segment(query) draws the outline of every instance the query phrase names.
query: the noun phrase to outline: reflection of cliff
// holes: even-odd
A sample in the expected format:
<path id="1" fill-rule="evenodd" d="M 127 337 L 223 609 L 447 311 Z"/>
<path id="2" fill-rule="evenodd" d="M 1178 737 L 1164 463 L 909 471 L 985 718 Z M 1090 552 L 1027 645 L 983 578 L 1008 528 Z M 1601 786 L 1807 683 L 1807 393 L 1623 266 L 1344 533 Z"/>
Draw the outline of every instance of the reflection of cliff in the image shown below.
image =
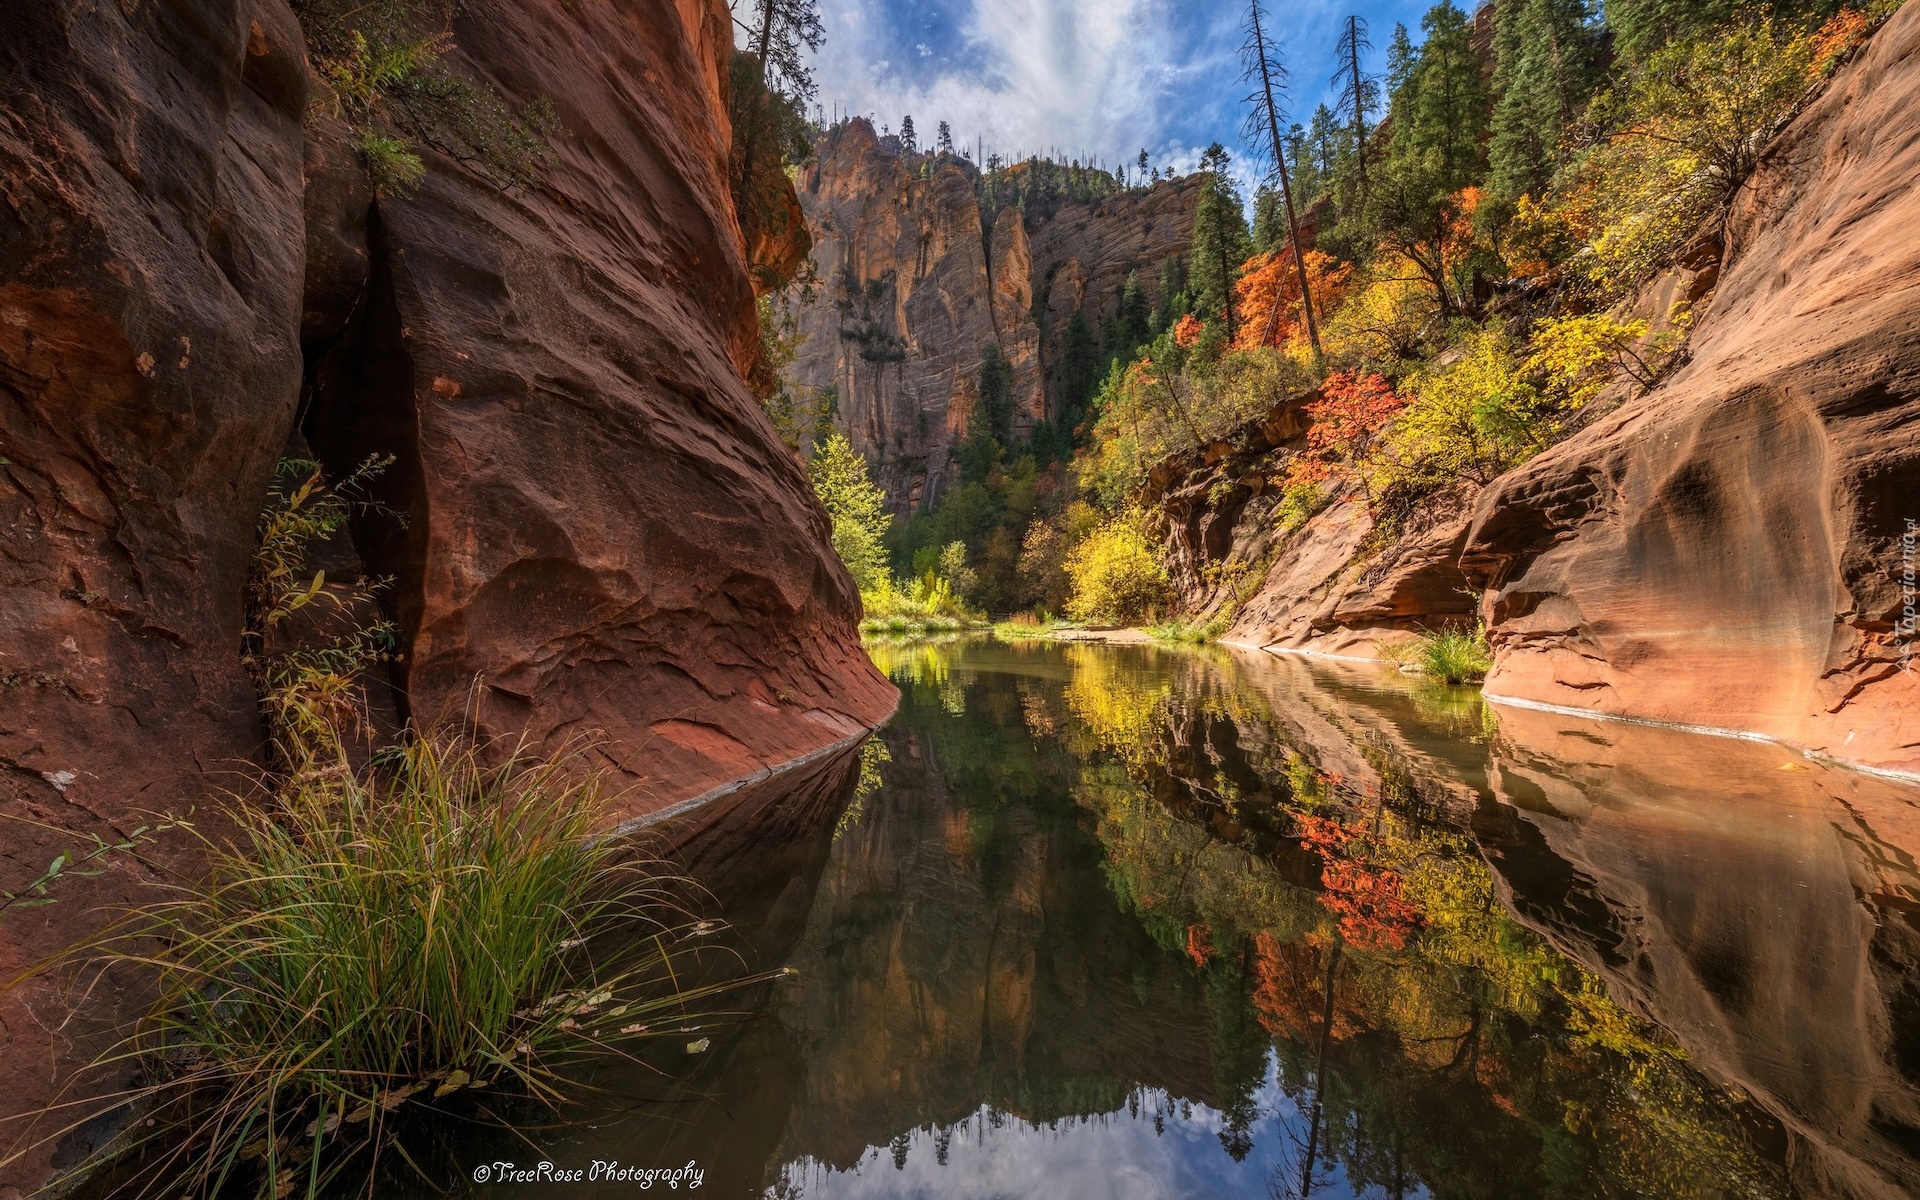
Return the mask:
<path id="1" fill-rule="evenodd" d="M 796 963 L 803 976 L 782 1013 L 809 1064 L 804 1093 L 791 1115 L 783 1153 L 844 1167 L 908 1129 L 959 1122 L 985 1103 L 1034 1121 L 1119 1108 L 1137 1082 L 1201 1100 L 1211 1095 L 1205 1009 L 1165 966 L 1166 955 L 1107 896 L 1098 845 L 1080 825 L 1066 796 L 1073 763 L 1055 748 L 1037 748 L 1020 724 L 1021 691 L 1008 676 L 996 674 L 967 689 L 970 719 L 947 718 L 933 689 L 914 695 L 889 735 L 888 783 L 837 841 Z"/>
<path id="2" fill-rule="evenodd" d="M 954 453 L 972 413 L 983 352 L 995 344 L 1013 368 L 1013 432 L 1023 437 L 1035 422 L 1058 413 L 1057 354 L 1074 311 L 1082 307 L 1096 338 L 1104 318 L 1115 310 L 1128 273 L 1137 270 L 1151 297 L 1164 259 L 1186 253 L 1199 184 L 1170 182 L 1091 204 L 1063 204 L 1039 218 L 1007 206 L 985 225 L 976 195 L 977 170 L 956 158 L 905 157 L 896 138 L 879 138 L 869 122 L 859 117 L 823 137 L 799 184 L 813 242 L 817 292 L 802 307 L 798 324 L 806 339 L 788 375 L 802 389 L 834 388 L 841 427 L 870 462 L 896 508 L 930 506 L 947 481 Z"/>
<path id="3" fill-rule="evenodd" d="M 1707 1071 L 1746 1090 L 1793 1131 L 1795 1180 L 1803 1195 L 1899 1196 L 1920 1186 L 1920 880 L 1912 853 L 1920 844 L 1920 796 L 1908 788 L 1796 761 L 1779 749 L 1625 724 L 1603 724 L 1526 711 L 1503 712 L 1494 755 L 1493 786 L 1506 807 L 1483 823 L 1483 840 L 1512 888 L 1519 913 L 1606 976 L 1613 993 L 1667 1025 Z"/>
<path id="4" fill-rule="evenodd" d="M 1293 663 L 1264 680 L 1192 658 L 1161 665 L 1153 722 L 1108 720 L 1131 706 L 1113 701 L 1139 692 L 1145 664 L 1118 659 L 1075 674 L 1065 699 L 1101 742 L 1114 743 L 1116 762 L 1083 770 L 1075 796 L 1097 819 L 1115 892 L 1157 938 L 1202 965 L 1209 995 L 1225 986 L 1274 1038 L 1283 1086 L 1309 1116 L 1298 1176 L 1338 1163 L 1347 1180 L 1395 1189 L 1422 1180 L 1443 1195 L 1781 1195 L 1778 1173 L 1742 1131 L 1738 1110 L 1696 1076 L 1660 1031 L 1618 1009 L 1594 977 L 1572 965 L 1500 907 L 1495 880 L 1465 831 L 1473 806 L 1457 804 L 1459 786 L 1416 749 L 1462 715 L 1403 689 L 1331 691 Z"/>

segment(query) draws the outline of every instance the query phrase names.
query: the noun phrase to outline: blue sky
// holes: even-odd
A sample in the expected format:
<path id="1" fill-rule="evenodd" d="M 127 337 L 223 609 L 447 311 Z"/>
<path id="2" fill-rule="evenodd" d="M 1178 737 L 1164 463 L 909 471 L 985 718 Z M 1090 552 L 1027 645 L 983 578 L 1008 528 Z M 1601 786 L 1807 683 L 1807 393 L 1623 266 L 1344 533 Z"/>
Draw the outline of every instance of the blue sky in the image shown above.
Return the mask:
<path id="1" fill-rule="evenodd" d="M 1243 3 L 1235 0 L 820 0 L 827 40 L 815 64 L 821 106 L 866 115 L 897 131 L 902 115 L 911 113 L 923 142 L 929 142 L 939 119 L 951 121 L 956 141 L 983 139 L 988 152 L 1041 154 L 1054 147 L 1071 158 L 1094 155 L 1105 165 L 1131 160 L 1145 147 L 1157 166 L 1191 171 L 1203 147 L 1217 138 L 1241 157 L 1238 135 L 1246 86 L 1238 82 Z M 1330 100 L 1333 50 L 1343 18 L 1352 11 L 1369 21 L 1375 49 L 1368 69 L 1379 72 L 1395 21 L 1405 21 L 1418 39 L 1418 17 L 1433 0 L 1273 0 L 1269 10 L 1291 71 L 1290 106 L 1303 125 L 1318 103 Z"/>

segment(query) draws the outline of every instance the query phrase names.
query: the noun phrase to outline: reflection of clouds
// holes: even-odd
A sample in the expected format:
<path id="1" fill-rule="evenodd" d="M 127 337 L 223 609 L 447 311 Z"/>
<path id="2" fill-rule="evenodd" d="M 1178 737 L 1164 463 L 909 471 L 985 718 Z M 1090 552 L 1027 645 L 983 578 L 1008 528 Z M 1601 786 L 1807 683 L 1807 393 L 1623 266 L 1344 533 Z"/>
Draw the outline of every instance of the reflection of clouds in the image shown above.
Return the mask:
<path id="1" fill-rule="evenodd" d="M 1104 164 L 1131 163 L 1144 146 L 1158 167 L 1189 173 L 1207 143 L 1217 140 L 1237 151 L 1243 94 L 1238 57 L 1243 0 L 829 0 L 822 7 L 828 37 L 816 61 L 820 103 L 895 126 L 910 112 L 929 143 L 939 120 L 951 122 L 956 142 L 1009 156 L 1057 150 L 1068 157 L 1095 156 Z M 1303 0 L 1272 10 L 1294 79 L 1288 100 L 1295 119 L 1305 125 L 1315 104 L 1332 101 L 1333 48 L 1348 7 L 1329 0 Z M 1381 70 L 1395 20 L 1405 21 L 1419 38 L 1418 18 L 1426 3 L 1388 0 L 1356 7 L 1373 22 L 1374 70 Z M 1244 194 L 1250 191 L 1251 171 L 1235 171 Z"/>
<path id="2" fill-rule="evenodd" d="M 832 1170 L 809 1158 L 787 1164 L 769 1195 L 805 1196 L 812 1200 L 938 1197 L 942 1200 L 999 1200 L 1005 1196 L 1068 1200 L 1166 1200 L 1177 1197 L 1267 1197 L 1272 1181 L 1297 1179 L 1299 1147 L 1306 1137 L 1306 1118 L 1278 1086 L 1276 1062 L 1269 1056 L 1267 1077 L 1253 1099 L 1259 1118 L 1250 1130 L 1254 1149 L 1238 1164 L 1223 1150 L 1219 1135 L 1226 1126 L 1225 1115 L 1202 1104 L 1186 1102 L 1159 1091 L 1140 1091 L 1137 1116 L 1128 1105 L 1109 1113 L 1037 1126 L 1003 1113 L 997 1128 L 986 1106 L 947 1130 L 947 1164 L 939 1164 L 936 1131 L 924 1128 L 911 1132 L 903 1165 L 897 1169 L 892 1146 L 872 1147 L 852 1170 Z M 1315 1200 L 1353 1200 L 1357 1195 L 1338 1172 L 1316 1171 Z M 1164 1115 L 1164 1134 L 1154 1133 L 1155 1111 Z"/>

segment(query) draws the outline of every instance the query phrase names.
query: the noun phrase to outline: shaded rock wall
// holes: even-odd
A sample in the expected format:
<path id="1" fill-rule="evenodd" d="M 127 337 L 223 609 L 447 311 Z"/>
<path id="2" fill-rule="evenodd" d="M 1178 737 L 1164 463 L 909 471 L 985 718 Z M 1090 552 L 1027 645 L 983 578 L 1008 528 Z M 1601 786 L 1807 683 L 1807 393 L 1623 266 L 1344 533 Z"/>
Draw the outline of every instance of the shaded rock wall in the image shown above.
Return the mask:
<path id="1" fill-rule="evenodd" d="M 1859 763 L 1920 771 L 1920 676 L 1901 670 L 1901 538 L 1920 516 L 1920 237 L 1920 123 L 1920 9 L 1900 11 L 1769 148 L 1729 218 L 1727 264 L 1687 363 L 1670 381 L 1497 482 L 1482 500 L 1461 561 L 1488 592 L 1483 607 L 1499 657 L 1487 691 L 1525 700 L 1757 731 Z"/>
<path id="2" fill-rule="evenodd" d="M 310 70 L 298 24 L 283 0 L 190 0 L 126 6 L 15 0 L 0 7 L 0 670 L 0 883 L 15 889 L 82 834 L 124 834 L 148 811 L 198 807 L 213 825 L 222 787 L 247 787 L 262 739 L 256 695 L 240 663 L 242 592 L 269 473 L 302 412 L 314 447 L 337 469 L 392 452 L 383 496 L 405 525 L 368 517 L 355 532 L 361 558 L 396 581 L 392 602 L 407 639 L 395 682 L 402 709 L 424 723 L 465 713 L 490 733 L 550 743 L 587 737 L 628 782 L 631 816 L 844 741 L 888 712 L 894 693 L 858 647 L 855 596 L 804 477 L 739 379 L 756 337 L 746 257 L 726 188 L 728 12 L 717 0 L 650 0 L 619 6 L 481 1 L 462 7 L 456 65 L 517 99 L 549 98 L 565 128 L 551 172 L 536 191 L 510 190 L 434 153 L 417 192 L 375 202 L 342 127 L 318 114 L 304 133 Z M 0 1118 L 32 1111 L 101 1046 L 132 1000 L 105 986 L 78 1012 L 47 982 L 0 995 Z M 186 843 L 178 834 L 136 861 L 118 857 L 101 878 L 64 881 L 56 904 L 0 915 L 0 980 L 79 938 L 105 905 L 131 899 Z M 32 1186 L 87 1147 L 75 1142 L 0 1166 L 0 1197 Z M 18 1126 L 0 1127 L 4 1159 Z"/>
<path id="3" fill-rule="evenodd" d="M 315 372 L 310 427 L 316 447 L 338 469 L 376 451 L 399 457 L 385 484 L 405 527 L 372 516 L 356 534 L 372 568 L 396 578 L 396 607 L 412 648 L 397 680 L 417 722 L 432 723 L 474 711 L 487 732 L 543 742 L 585 737 L 634 785 L 634 811 L 683 798 L 853 735 L 889 712 L 893 693 L 857 646 L 855 590 L 827 543 L 827 526 L 803 474 L 739 379 L 756 337 L 748 272 L 726 187 L 727 119 L 722 90 L 729 26 L 722 6 L 573 7 L 479 2 L 466 6 L 456 28 L 463 68 L 514 98 L 548 97 L 566 130 L 537 191 L 507 189 L 437 155 L 416 192 L 378 202 L 368 241 L 372 269 L 365 300 Z"/>
<path id="4" fill-rule="evenodd" d="M 85 833 L 116 841 L 152 811 L 209 803 L 221 785 L 237 786 L 258 740 L 257 701 L 239 660 L 242 592 L 268 474 L 292 423 L 300 377 L 302 117 L 307 77 L 301 32 L 282 0 L 189 0 L 167 5 L 73 5 L 50 0 L 16 0 L 0 9 L 0 529 L 0 851 L 0 881 L 16 890 Z M 128 1000 L 110 985 L 75 1012 L 53 982 L 42 979 L 0 994 L 0 1117 L 42 1106 L 67 1071 L 100 1051 Z M 101 905 L 128 902 L 154 873 L 122 856 L 100 878 L 64 880 L 57 904 L 0 915 L 0 981 L 92 930 Z M 47 1147 L 0 1169 L 0 1195 L 44 1176 L 53 1155 Z M 0 1159 L 9 1156 L 20 1127 L 0 1125 Z M 177 840 L 148 856 L 163 867 Z"/>
<path id="5" fill-rule="evenodd" d="M 923 179 L 893 138 L 880 138 L 866 119 L 857 118 L 823 138 L 799 183 L 812 241 L 815 291 L 799 305 L 798 324 L 806 339 L 787 374 L 802 391 L 831 386 L 837 394 L 838 425 L 869 462 L 895 509 L 904 512 L 929 507 L 954 476 L 954 457 L 974 411 L 980 365 L 987 345 L 996 343 L 1013 368 L 1014 432 L 1019 437 L 1059 410 L 1054 350 L 1076 306 L 1084 305 L 1095 332 L 1115 310 L 1127 274 L 1135 269 L 1155 300 L 1160 263 L 1187 251 L 1199 186 L 1184 180 L 1110 198 L 1097 205 L 1065 205 L 1046 220 L 1031 222 L 1014 208 L 1001 209 L 986 229 L 975 191 L 977 171 L 949 158 Z"/>

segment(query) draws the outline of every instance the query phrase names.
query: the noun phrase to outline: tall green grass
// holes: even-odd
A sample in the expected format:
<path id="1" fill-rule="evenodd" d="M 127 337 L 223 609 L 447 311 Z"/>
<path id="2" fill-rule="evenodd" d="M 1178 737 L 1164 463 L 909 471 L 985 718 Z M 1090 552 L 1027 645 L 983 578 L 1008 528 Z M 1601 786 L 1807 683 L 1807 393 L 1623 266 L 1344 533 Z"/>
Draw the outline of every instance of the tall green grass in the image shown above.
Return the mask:
<path id="1" fill-rule="evenodd" d="M 734 971 L 721 983 L 694 984 L 696 956 L 719 928 L 685 911 L 685 887 L 598 834 L 607 814 L 601 781 L 578 777 L 560 763 L 520 757 L 490 766 L 469 746 L 421 740 L 376 769 L 337 772 L 266 805 L 239 803 L 233 843 L 204 839 L 215 866 L 210 881 L 139 908 L 79 953 L 88 969 L 131 968 L 151 979 L 157 996 L 148 1016 L 101 1066 L 137 1066 L 141 1084 L 112 1102 L 135 1101 L 154 1118 L 138 1137 L 139 1161 L 122 1190 L 155 1195 L 213 1195 L 236 1184 L 267 1196 L 315 1192 L 360 1152 L 389 1150 L 390 1126 L 402 1105 L 430 1105 L 471 1089 L 502 1089 L 557 1105 L 574 1093 L 566 1069 L 585 1056 L 633 1052 L 644 1038 L 683 1039 L 727 991 L 777 976 Z M 74 1102 L 68 1129 L 99 1112 L 99 1104 Z"/>
<path id="2" fill-rule="evenodd" d="M 1424 633 L 1407 654 L 1407 660 L 1418 666 L 1425 674 L 1452 684 L 1480 682 L 1492 667 L 1492 656 L 1483 625 L 1471 631 L 1452 630 Z"/>

